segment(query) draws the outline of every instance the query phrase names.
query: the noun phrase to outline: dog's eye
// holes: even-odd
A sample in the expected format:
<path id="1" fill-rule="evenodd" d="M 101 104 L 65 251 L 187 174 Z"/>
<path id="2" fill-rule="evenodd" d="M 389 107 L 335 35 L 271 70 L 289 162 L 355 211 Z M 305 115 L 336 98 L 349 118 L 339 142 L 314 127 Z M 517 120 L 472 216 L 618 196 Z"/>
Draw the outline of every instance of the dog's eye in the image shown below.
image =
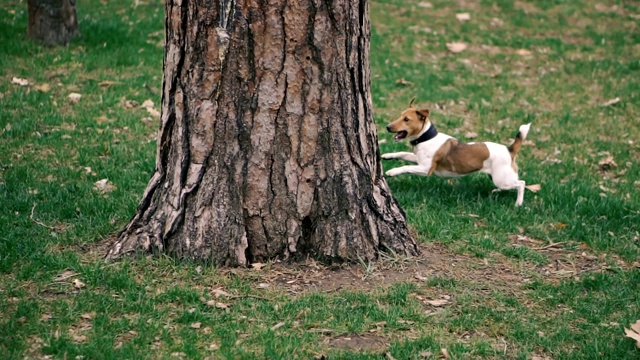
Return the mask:
<path id="1" fill-rule="evenodd" d="M 409 120 L 408 116 L 407 118 L 406 116 L 403 120 L 404 122 L 408 122 Z"/>

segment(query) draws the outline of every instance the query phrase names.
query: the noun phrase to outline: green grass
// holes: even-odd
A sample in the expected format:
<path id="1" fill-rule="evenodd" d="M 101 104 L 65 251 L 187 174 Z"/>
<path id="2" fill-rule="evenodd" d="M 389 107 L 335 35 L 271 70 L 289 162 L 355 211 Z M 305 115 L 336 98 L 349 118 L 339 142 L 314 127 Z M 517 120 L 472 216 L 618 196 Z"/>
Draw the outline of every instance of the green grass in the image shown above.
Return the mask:
<path id="1" fill-rule="evenodd" d="M 640 126 L 640 37 L 636 26 L 640 6 L 627 2 L 602 5 L 595 1 L 467 2 L 431 1 L 432 9 L 420 6 L 418 1 L 377 1 L 371 2 L 372 34 L 371 55 L 373 100 L 382 153 L 409 149 L 406 143 L 395 143 L 383 127 L 404 109 L 413 96 L 430 109 L 438 130 L 462 138 L 471 130 L 482 140 L 509 143 L 520 124 L 534 122 L 518 160 L 522 180 L 542 186 L 538 193 L 526 192 L 523 208 L 514 208 L 515 192 L 492 193 L 492 182 L 481 174 L 453 180 L 404 175 L 387 180 L 426 252 L 420 262 L 391 256 L 376 264 L 355 264 L 334 270 L 312 263 L 295 267 L 267 263 L 266 270 L 228 270 L 162 257 L 147 257 L 104 264 L 104 242 L 130 220 L 154 166 L 157 121 L 143 108 L 122 106 L 127 101 L 160 103 L 164 13 L 162 1 L 119 1 L 79 3 L 78 16 L 82 35 L 66 48 L 45 49 L 26 40 L 26 4 L 15 1 L 0 5 L 0 319 L 0 357 L 5 358 L 240 358 L 244 359 L 313 358 L 381 359 L 387 353 L 397 359 L 439 358 L 444 347 L 453 359 L 485 358 L 634 359 L 640 354 L 622 330 L 640 317 L 640 225 Z M 104 194 L 93 189 L 95 182 L 107 177 L 116 189 Z M 465 41 L 470 46 L 458 55 L 447 51 L 446 42 Z M 603 173 L 597 163 L 611 155 L 618 165 Z M 460 24 L 454 14 L 469 11 L 472 20 Z M 13 76 L 30 80 L 25 88 L 10 83 Z M 72 91 L 83 95 L 78 104 L 70 104 L 67 98 Z M 385 169 L 401 165 L 399 161 L 383 162 Z M 613 97 L 621 100 L 612 106 L 601 106 Z M 428 301 L 447 300 L 437 308 Z M 35 89 L 48 83 L 48 92 Z"/>

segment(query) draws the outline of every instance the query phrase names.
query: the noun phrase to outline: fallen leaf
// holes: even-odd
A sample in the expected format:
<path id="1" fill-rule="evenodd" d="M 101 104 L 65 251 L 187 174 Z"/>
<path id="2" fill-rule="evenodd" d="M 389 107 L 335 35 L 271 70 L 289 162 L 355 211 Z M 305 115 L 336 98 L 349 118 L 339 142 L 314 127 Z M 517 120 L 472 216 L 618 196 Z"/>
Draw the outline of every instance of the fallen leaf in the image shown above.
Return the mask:
<path id="1" fill-rule="evenodd" d="M 495 17 L 491 19 L 490 25 L 493 27 L 502 27 L 504 25 L 504 21 L 498 18 L 495 18 Z"/>
<path id="2" fill-rule="evenodd" d="M 148 113 L 152 116 L 156 118 L 160 118 L 161 115 L 159 111 L 153 108 L 149 107 L 146 108 L 146 109 Z"/>
<path id="3" fill-rule="evenodd" d="M 518 49 L 516 52 L 517 55 L 524 56 L 528 56 L 532 55 L 532 52 L 526 49 Z"/>
<path id="4" fill-rule="evenodd" d="M 433 5 L 429 2 L 421 2 L 417 4 L 419 5 L 417 6 L 424 8 L 433 8 Z"/>
<path id="5" fill-rule="evenodd" d="M 414 276 L 417 280 L 423 281 L 427 281 L 428 279 L 429 278 L 425 277 L 418 273 L 415 273 Z"/>
<path id="6" fill-rule="evenodd" d="M 399 78 L 395 83 L 398 85 L 409 86 L 413 85 L 413 82 L 407 80 L 403 78 Z"/>
<path id="7" fill-rule="evenodd" d="M 141 107 L 146 108 L 153 108 L 154 106 L 154 102 L 152 100 L 148 99 L 144 101 L 142 105 L 140 105 Z"/>
<path id="8" fill-rule="evenodd" d="M 563 229 L 567 227 L 568 225 L 566 223 L 558 222 L 554 224 L 553 223 L 553 227 L 557 229 Z"/>
<path id="9" fill-rule="evenodd" d="M 605 107 L 614 105 L 620 102 L 622 100 L 618 97 L 611 99 L 601 105 Z"/>
<path id="10" fill-rule="evenodd" d="M 94 184 L 94 190 L 95 190 L 101 193 L 107 193 L 112 191 L 116 188 L 113 184 L 109 183 L 109 180 L 105 178 L 97 181 Z"/>
<path id="11" fill-rule="evenodd" d="M 430 351 L 423 351 L 419 353 L 419 356 L 424 358 L 428 358 L 432 356 L 432 352 Z"/>
<path id="12" fill-rule="evenodd" d="M 85 335 L 73 334 L 72 337 L 73 341 L 78 343 L 86 341 L 86 337 Z"/>
<path id="13" fill-rule="evenodd" d="M 195 322 L 190 325 L 190 328 L 195 329 L 200 329 L 201 327 L 201 323 L 199 322 Z"/>
<path id="14" fill-rule="evenodd" d="M 15 77 L 13 77 L 11 83 L 14 84 L 21 86 L 25 86 L 29 85 L 29 81 L 26 79 L 19 78 Z"/>
<path id="15" fill-rule="evenodd" d="M 217 343 L 213 343 L 209 346 L 209 350 L 211 350 L 211 351 L 219 349 L 219 345 L 215 344 Z"/>
<path id="16" fill-rule="evenodd" d="M 112 85 L 117 84 L 117 82 L 106 80 L 105 80 L 98 83 L 98 86 L 104 86 L 108 87 Z"/>
<path id="17" fill-rule="evenodd" d="M 526 188 L 527 189 L 533 192 L 538 192 L 541 188 L 541 184 L 535 184 L 531 185 L 527 185 Z"/>
<path id="18" fill-rule="evenodd" d="M 599 161 L 598 165 L 601 171 L 605 172 L 613 168 L 613 167 L 617 167 L 617 165 L 613 157 L 611 156 L 607 156 Z"/>
<path id="19" fill-rule="evenodd" d="M 296 317 L 296 320 L 299 320 L 307 316 L 311 311 L 311 309 L 310 308 L 306 308 L 306 309 L 299 312 Z"/>
<path id="20" fill-rule="evenodd" d="M 435 300 L 426 300 L 425 302 L 433 306 L 438 307 L 445 305 L 449 303 L 449 301 L 445 299 L 437 299 Z"/>
<path id="21" fill-rule="evenodd" d="M 125 97 L 121 98 L 121 106 L 125 108 L 130 109 L 138 107 L 138 102 L 134 100 L 127 100 Z"/>
<path id="22" fill-rule="evenodd" d="M 81 318 L 86 320 L 90 320 L 94 318 L 96 314 L 95 312 L 90 312 L 92 313 L 86 313 L 81 315 Z"/>
<path id="23" fill-rule="evenodd" d="M 479 135 L 475 132 L 468 132 L 465 134 L 465 138 L 470 139 L 476 138 Z"/>
<path id="24" fill-rule="evenodd" d="M 50 91 L 51 87 L 48 83 L 44 83 L 44 84 L 34 86 L 34 89 L 41 92 L 45 92 L 45 93 Z"/>
<path id="25" fill-rule="evenodd" d="M 451 43 L 446 43 L 446 45 L 447 49 L 453 53 L 459 53 L 465 50 L 468 46 L 468 44 L 461 42 L 455 42 Z"/>
<path id="26" fill-rule="evenodd" d="M 468 13 L 457 13 L 456 15 L 456 19 L 461 22 L 469 21 L 470 19 L 470 14 Z"/>
<path id="27" fill-rule="evenodd" d="M 40 320 L 44 322 L 45 322 L 52 318 L 53 317 L 52 315 L 48 313 L 45 313 L 41 315 Z"/>
<path id="28" fill-rule="evenodd" d="M 624 328 L 626 337 L 632 338 L 632 339 L 636 341 L 636 346 L 639 350 L 640 348 L 640 320 L 637 320 L 634 324 L 630 325 L 631 329 Z"/>
<path id="29" fill-rule="evenodd" d="M 261 289 L 265 289 L 269 287 L 269 284 L 265 283 L 259 283 L 257 286 L 257 288 Z"/>
<path id="30" fill-rule="evenodd" d="M 70 270 L 66 270 L 52 279 L 57 282 L 63 281 L 69 278 L 79 275 L 79 274 L 74 272 Z"/>
<path id="31" fill-rule="evenodd" d="M 285 322 L 280 322 L 270 328 L 271 331 L 274 331 L 281 327 L 285 325 Z"/>
<path id="32" fill-rule="evenodd" d="M 74 104 L 78 103 L 82 96 L 81 94 L 77 93 L 72 93 L 68 95 L 68 100 L 70 104 Z"/>
<path id="33" fill-rule="evenodd" d="M 217 298 L 221 296 L 228 297 L 230 296 L 230 294 L 223 290 L 219 288 L 218 288 L 211 290 L 211 293 Z"/>
<path id="34" fill-rule="evenodd" d="M 449 359 L 450 357 L 450 356 L 447 349 L 445 348 L 441 348 L 442 357 L 445 359 Z"/>
<path id="35" fill-rule="evenodd" d="M 85 287 L 85 283 L 78 279 L 74 279 L 72 282 L 75 288 L 79 289 Z"/>
<path id="36" fill-rule="evenodd" d="M 264 267 L 264 264 L 260 263 L 253 263 L 252 262 L 251 267 L 257 270 L 259 270 Z"/>

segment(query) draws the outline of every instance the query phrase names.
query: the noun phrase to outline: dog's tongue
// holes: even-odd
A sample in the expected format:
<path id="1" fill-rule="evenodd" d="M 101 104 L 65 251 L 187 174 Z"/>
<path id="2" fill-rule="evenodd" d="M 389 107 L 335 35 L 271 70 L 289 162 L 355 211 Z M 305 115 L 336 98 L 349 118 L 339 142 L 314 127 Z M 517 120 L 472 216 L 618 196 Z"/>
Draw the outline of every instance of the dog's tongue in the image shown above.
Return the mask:
<path id="1" fill-rule="evenodd" d="M 407 134 L 407 132 L 405 131 L 400 131 L 394 136 L 394 140 L 397 141 L 399 141 L 405 138 Z"/>

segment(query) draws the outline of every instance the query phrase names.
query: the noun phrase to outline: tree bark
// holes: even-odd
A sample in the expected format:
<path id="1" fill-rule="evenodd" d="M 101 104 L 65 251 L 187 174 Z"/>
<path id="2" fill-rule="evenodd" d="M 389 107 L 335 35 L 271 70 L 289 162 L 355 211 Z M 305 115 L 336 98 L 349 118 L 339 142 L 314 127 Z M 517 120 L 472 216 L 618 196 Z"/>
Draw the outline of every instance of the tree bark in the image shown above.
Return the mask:
<path id="1" fill-rule="evenodd" d="M 374 260 L 379 251 L 391 251 L 403 255 L 417 255 L 418 249 L 407 228 L 404 213 L 391 193 L 382 174 L 370 94 L 369 51 L 370 28 L 367 1 L 337 0 L 214 1 L 206 0 L 168 0 L 166 4 L 166 37 L 161 127 L 159 131 L 156 168 L 134 216 L 107 253 L 107 259 L 113 259 L 132 252 L 165 252 L 180 257 L 209 260 L 221 266 L 239 266 L 275 258 L 300 258 L 311 256 L 324 261 Z"/>
<path id="2" fill-rule="evenodd" d="M 39 41 L 48 46 L 61 45 L 65 45 L 69 43 L 71 39 L 78 34 L 78 27 L 76 11 L 76 0 L 28 0 L 28 37 Z"/>

